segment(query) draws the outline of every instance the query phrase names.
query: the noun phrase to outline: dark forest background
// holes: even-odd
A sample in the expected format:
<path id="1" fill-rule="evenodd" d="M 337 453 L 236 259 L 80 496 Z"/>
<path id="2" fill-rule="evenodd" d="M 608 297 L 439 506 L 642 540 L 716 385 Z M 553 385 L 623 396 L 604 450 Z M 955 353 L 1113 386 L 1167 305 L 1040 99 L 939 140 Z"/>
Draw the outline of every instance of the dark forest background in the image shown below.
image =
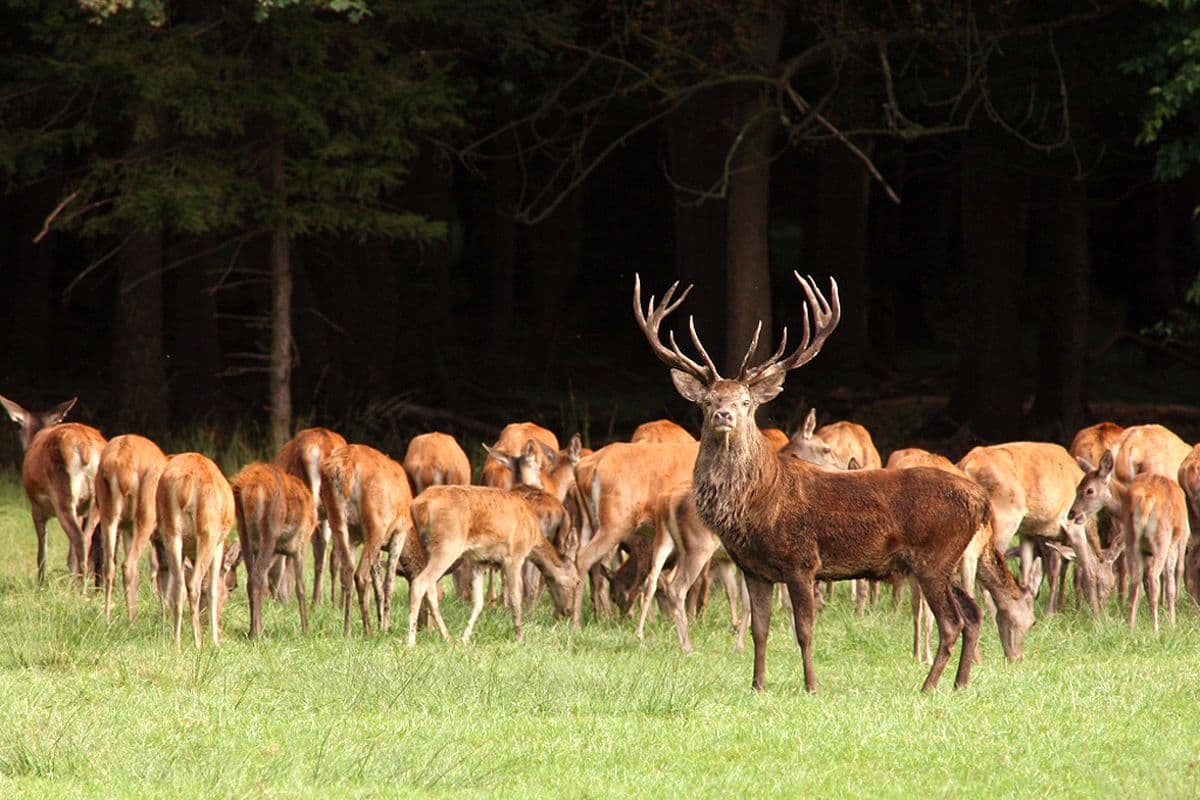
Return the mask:
<path id="1" fill-rule="evenodd" d="M 277 442 L 299 424 L 325 424 L 396 451 L 411 432 L 436 428 L 487 439 L 505 422 L 527 418 L 601 442 L 659 415 L 696 427 L 631 320 L 633 274 L 657 294 L 678 278 L 697 285 L 686 306 L 718 363 L 738 362 L 758 319 L 773 333 L 798 329 L 803 298 L 791 270 L 840 281 L 844 318 L 820 357 L 795 376 L 761 421 L 792 429 L 809 406 L 868 424 L 884 451 L 907 442 L 934 442 L 954 458 L 975 442 L 1031 437 L 1062 441 L 1093 420 L 1164 421 L 1192 440 L 1200 436 L 1193 408 L 1200 354 L 1194 347 L 1199 188 L 1197 14 L 1187 2 L 775 2 L 771 0 L 382 2 L 48 0 L 0 5 L 0 354 L 0 392 L 34 409 L 79 395 L 73 419 L 168 438 L 195 428 Z"/>

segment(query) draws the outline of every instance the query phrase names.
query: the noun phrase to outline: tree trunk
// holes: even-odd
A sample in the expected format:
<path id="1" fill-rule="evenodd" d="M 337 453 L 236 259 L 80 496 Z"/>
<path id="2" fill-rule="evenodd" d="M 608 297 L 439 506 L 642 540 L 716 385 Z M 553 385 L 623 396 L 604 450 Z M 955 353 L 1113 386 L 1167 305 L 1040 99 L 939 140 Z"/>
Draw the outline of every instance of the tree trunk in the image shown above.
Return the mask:
<path id="1" fill-rule="evenodd" d="M 720 122 L 728 106 L 728 99 L 724 92 L 709 90 L 695 97 L 674 113 L 666 125 L 670 176 L 675 185 L 674 198 L 675 260 L 677 278 L 685 285 L 695 285 L 700 288 L 687 300 L 697 327 L 711 351 L 719 354 L 725 352 L 726 305 L 721 290 L 726 284 L 728 199 L 722 195 L 702 196 L 718 189 L 725 169 L 725 158 L 733 141 Z"/>
<path id="2" fill-rule="evenodd" d="M 868 264 L 870 177 L 862 162 L 842 144 L 834 142 L 817 154 L 816 190 L 817 204 L 811 239 L 812 245 L 811 260 L 805 270 L 815 276 L 830 274 L 837 278 L 840 290 L 842 314 L 837 336 L 830 339 L 829 349 L 839 363 L 863 363 L 869 351 L 868 314 L 870 307 L 870 286 L 867 276 Z"/>
<path id="3" fill-rule="evenodd" d="M 1028 179 L 1024 173 L 1013 168 L 1011 155 L 988 142 L 986 133 L 971 132 L 964 143 L 961 196 L 964 290 L 961 298 L 962 338 L 956 386 L 947 414 L 968 425 L 984 439 L 1002 440 L 1016 437 L 1022 429 L 1022 404 L 1026 383 L 1020 355 L 1020 322 L 1018 312 L 1018 295 L 1025 269 L 1028 195 Z"/>
<path id="4" fill-rule="evenodd" d="M 291 307 L 292 303 L 291 246 L 290 234 L 285 224 L 278 221 L 271 232 L 269 255 L 272 300 L 269 369 L 270 431 L 273 451 L 277 452 L 290 437 L 292 422 L 291 376 L 292 352 Z M 284 146 L 280 138 L 271 147 L 270 181 L 272 193 L 278 202 L 284 204 L 286 197 L 284 158 Z"/>
<path id="5" fill-rule="evenodd" d="M 163 292 L 162 288 L 163 240 L 161 228 L 150 231 L 135 231 L 117 256 L 117 293 L 113 340 L 113 374 L 116 391 L 117 419 L 123 429 L 142 431 L 154 437 L 165 430 L 168 417 L 167 408 L 166 379 L 163 360 Z"/>
<path id="6" fill-rule="evenodd" d="M 1085 388 L 1085 353 L 1088 324 L 1090 261 L 1087 188 L 1085 182 L 1068 177 L 1049 178 L 1052 183 L 1038 228 L 1049 232 L 1042 273 L 1045 277 L 1045 292 L 1040 294 L 1040 312 L 1038 339 L 1038 379 L 1035 402 L 1031 416 L 1036 425 L 1053 427 L 1052 436 L 1065 444 L 1086 422 Z"/>
<path id="7" fill-rule="evenodd" d="M 174 310 L 168 317 L 173 323 L 171 333 L 173 342 L 167 353 L 167 364 L 170 369 L 170 404 L 175 424 L 189 423 L 212 411 L 220 383 L 219 373 L 222 369 L 222 353 L 216 317 L 217 308 L 215 298 L 210 291 L 209 281 L 202 262 L 190 264 L 175 272 Z M 198 243 L 197 248 L 202 249 L 204 244 Z"/>
<path id="8" fill-rule="evenodd" d="M 772 325 L 768 227 L 769 222 L 772 145 L 777 126 L 777 118 L 758 89 L 741 89 L 734 94 L 733 103 L 735 125 L 744 135 L 731 156 L 727 224 L 728 239 L 727 306 L 728 319 L 724 369 L 726 374 L 735 374 L 760 321 L 765 333 L 751 359 L 754 364 L 771 351 Z M 785 16 L 783 5 L 772 2 L 754 32 L 752 60 L 766 70 L 777 62 L 783 35 Z"/>

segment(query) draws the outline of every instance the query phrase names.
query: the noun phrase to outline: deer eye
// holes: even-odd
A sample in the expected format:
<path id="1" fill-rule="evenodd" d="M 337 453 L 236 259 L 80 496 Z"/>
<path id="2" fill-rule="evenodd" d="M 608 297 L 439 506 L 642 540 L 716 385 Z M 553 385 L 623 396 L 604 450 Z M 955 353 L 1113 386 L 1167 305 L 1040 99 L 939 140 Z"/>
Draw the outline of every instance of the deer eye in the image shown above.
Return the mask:
<path id="1" fill-rule="evenodd" d="M 742 401 L 742 405 L 745 409 L 750 407 L 750 400 L 747 398 Z"/>
<path id="2" fill-rule="evenodd" d="M 1094 495 L 1095 491 L 1093 487 L 1088 487 L 1086 490 L 1086 494 L 1090 496 L 1090 495 Z"/>

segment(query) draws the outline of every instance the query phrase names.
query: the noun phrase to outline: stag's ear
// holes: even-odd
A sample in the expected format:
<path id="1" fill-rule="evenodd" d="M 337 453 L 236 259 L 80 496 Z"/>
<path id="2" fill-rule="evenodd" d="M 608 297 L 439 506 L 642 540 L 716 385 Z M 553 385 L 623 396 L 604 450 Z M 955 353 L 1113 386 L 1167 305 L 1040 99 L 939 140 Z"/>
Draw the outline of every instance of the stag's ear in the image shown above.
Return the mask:
<path id="1" fill-rule="evenodd" d="M 708 390 L 702 382 L 688 373 L 675 369 L 671 369 L 670 374 L 675 387 L 684 398 L 694 403 L 699 404 Z"/>
<path id="2" fill-rule="evenodd" d="M 1103 478 L 1108 478 L 1112 473 L 1114 466 L 1114 460 L 1112 451 L 1106 450 L 1101 458 L 1098 470 L 1098 475 Z"/>
<path id="3" fill-rule="evenodd" d="M 782 392 L 786 372 L 780 370 L 770 372 L 752 384 L 748 388 L 752 397 L 756 404 L 764 404 L 772 400 Z"/>
<path id="4" fill-rule="evenodd" d="M 1087 459 L 1081 456 L 1076 456 L 1077 463 L 1085 473 L 1090 473 L 1096 469 L 1094 465 Z"/>

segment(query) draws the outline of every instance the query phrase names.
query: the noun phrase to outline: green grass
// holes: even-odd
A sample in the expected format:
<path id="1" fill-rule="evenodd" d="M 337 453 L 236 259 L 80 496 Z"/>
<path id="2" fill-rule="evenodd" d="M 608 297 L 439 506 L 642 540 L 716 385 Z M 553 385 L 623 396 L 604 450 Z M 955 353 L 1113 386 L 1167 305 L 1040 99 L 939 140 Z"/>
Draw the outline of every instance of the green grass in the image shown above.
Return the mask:
<path id="1" fill-rule="evenodd" d="M 798 653 L 781 614 L 775 615 L 766 692 L 750 692 L 750 654 L 734 655 L 723 600 L 695 630 L 696 654 L 682 657 L 664 620 L 651 625 L 645 646 L 635 641 L 631 624 L 588 624 L 578 633 L 553 623 L 546 599 L 527 623 L 525 644 L 515 644 L 506 611 L 486 609 L 471 646 L 448 645 L 426 632 L 412 651 L 395 635 L 344 638 L 328 602 L 316 609 L 310 636 L 301 636 L 294 607 L 268 603 L 265 641 L 245 640 L 248 614 L 243 591 L 237 591 L 225 610 L 223 646 L 175 651 L 147 586 L 136 623 L 103 624 L 99 599 L 74 592 L 65 573 L 63 537 L 52 525 L 49 586 L 35 586 L 33 537 L 23 496 L 10 476 L 0 485 L 0 797 L 59 797 L 532 796 L 592 797 L 705 795 L 939 797 L 1119 796 L 1194 797 L 1200 794 L 1200 693 L 1197 689 L 1200 617 L 1189 603 L 1176 629 L 1154 637 L 1145 618 L 1131 637 L 1114 609 L 1098 622 L 1073 612 L 1041 620 L 1031 633 L 1025 662 L 1006 665 L 990 620 L 969 690 L 952 692 L 953 664 L 932 696 L 917 693 L 926 671 L 910 659 L 908 614 L 884 608 L 861 620 L 849 613 L 844 590 L 818 620 L 816 662 L 822 693 L 805 695 Z M 446 600 L 447 622 L 458 632 L 466 619 L 462 604 Z"/>

